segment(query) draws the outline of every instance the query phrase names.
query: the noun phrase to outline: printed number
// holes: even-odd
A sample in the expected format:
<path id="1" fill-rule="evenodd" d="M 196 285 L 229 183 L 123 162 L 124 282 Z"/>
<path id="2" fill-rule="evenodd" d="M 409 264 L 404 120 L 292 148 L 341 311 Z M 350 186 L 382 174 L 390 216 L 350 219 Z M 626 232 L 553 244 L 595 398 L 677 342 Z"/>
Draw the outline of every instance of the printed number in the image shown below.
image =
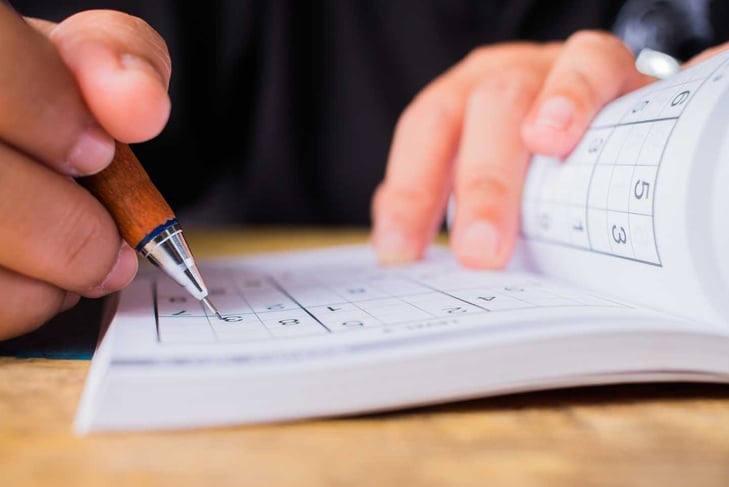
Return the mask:
<path id="1" fill-rule="evenodd" d="M 685 102 L 688 98 L 690 94 L 690 91 L 686 90 L 685 90 L 676 95 L 673 99 L 671 103 L 671 107 L 676 106 L 681 104 Z"/>
<path id="2" fill-rule="evenodd" d="M 443 308 L 443 312 L 444 311 L 449 314 L 462 313 L 466 312 L 467 310 L 460 306 L 455 307 Z"/>
<path id="3" fill-rule="evenodd" d="M 340 308 L 332 306 L 327 306 L 327 308 L 328 310 L 333 312 L 341 310 L 343 308 Z"/>
<path id="4" fill-rule="evenodd" d="M 604 142 L 604 140 L 601 136 L 596 138 L 592 140 L 588 146 L 587 152 L 590 154 L 598 153 L 600 149 Z"/>
<path id="5" fill-rule="evenodd" d="M 283 319 L 278 321 L 278 323 L 284 326 L 301 324 L 299 323 L 301 322 L 297 319 L 292 318 L 290 319 Z"/>
<path id="6" fill-rule="evenodd" d="M 612 237 L 615 242 L 619 244 L 627 244 L 627 233 L 624 227 L 621 226 L 613 225 L 611 231 Z"/>
<path id="7" fill-rule="evenodd" d="M 640 102 L 632 109 L 632 113 L 637 113 L 641 111 L 646 108 L 646 107 L 649 103 L 649 100 L 644 100 Z"/>
<path id="8" fill-rule="evenodd" d="M 266 305 L 266 309 L 270 311 L 281 310 L 285 309 L 284 308 L 284 305 L 279 303 L 271 305 L 267 306 Z"/>
<path id="9" fill-rule="evenodd" d="M 649 197 L 650 183 L 642 180 L 637 180 L 634 189 L 634 195 L 636 199 L 644 199 L 642 198 L 648 199 Z"/>
<path id="10" fill-rule="evenodd" d="M 367 291 L 363 288 L 349 288 L 351 289 L 347 289 L 347 292 L 351 294 L 361 294 L 366 292 Z"/>
<path id="11" fill-rule="evenodd" d="M 584 231 L 584 227 L 582 223 L 582 220 L 579 220 L 577 223 L 572 226 L 572 229 L 576 231 L 580 232 Z"/>
<path id="12" fill-rule="evenodd" d="M 341 323 L 342 326 L 347 327 L 360 327 L 364 326 L 363 322 L 355 320 L 349 320 L 351 321 L 346 321 Z"/>
<path id="13" fill-rule="evenodd" d="M 227 315 L 229 316 L 224 316 L 222 317 L 223 321 L 232 323 L 235 322 L 239 322 L 243 321 L 243 317 L 239 315 Z"/>
<path id="14" fill-rule="evenodd" d="M 549 230 L 550 226 L 550 215 L 547 213 L 541 213 L 539 217 L 539 223 L 540 227 L 544 230 Z"/>
<path id="15" fill-rule="evenodd" d="M 172 296 L 174 297 L 169 297 L 168 300 L 171 303 L 185 303 L 187 300 L 187 298 L 182 296 Z"/>
<path id="16" fill-rule="evenodd" d="M 492 301 L 497 297 L 495 296 L 480 296 L 476 299 L 479 299 L 488 302 Z"/>

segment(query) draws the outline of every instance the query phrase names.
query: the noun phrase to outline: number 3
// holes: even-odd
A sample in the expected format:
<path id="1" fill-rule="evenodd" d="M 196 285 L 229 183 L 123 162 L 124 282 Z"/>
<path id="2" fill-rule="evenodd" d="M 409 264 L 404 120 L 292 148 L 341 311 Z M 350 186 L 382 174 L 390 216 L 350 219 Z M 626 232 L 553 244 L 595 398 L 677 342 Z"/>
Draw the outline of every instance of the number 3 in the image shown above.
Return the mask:
<path id="1" fill-rule="evenodd" d="M 612 237 L 615 242 L 619 244 L 623 244 L 627 243 L 627 233 L 624 227 L 620 226 L 619 229 L 617 225 L 613 225 L 611 231 Z"/>

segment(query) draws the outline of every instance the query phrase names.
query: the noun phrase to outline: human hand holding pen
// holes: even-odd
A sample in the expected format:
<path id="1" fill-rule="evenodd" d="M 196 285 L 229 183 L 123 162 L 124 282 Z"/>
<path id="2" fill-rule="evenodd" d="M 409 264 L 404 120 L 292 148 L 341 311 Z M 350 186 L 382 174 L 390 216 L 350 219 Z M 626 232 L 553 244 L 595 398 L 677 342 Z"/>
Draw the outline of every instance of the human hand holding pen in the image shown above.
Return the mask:
<path id="1" fill-rule="evenodd" d="M 136 274 L 137 258 L 135 251 L 121 241 L 115 222 L 99 202 L 70 178 L 96 173 L 109 165 L 114 153 L 114 139 L 129 143 L 144 141 L 158 135 L 168 119 L 170 106 L 167 90 L 170 74 L 170 60 L 165 43 L 157 33 L 141 20 L 118 12 L 88 11 L 70 17 L 57 25 L 34 19 L 22 19 L 4 3 L 0 3 L 0 123 L 0 294 L 0 339 L 22 334 L 39 326 L 59 312 L 74 305 L 80 296 L 99 297 L 123 288 Z"/>

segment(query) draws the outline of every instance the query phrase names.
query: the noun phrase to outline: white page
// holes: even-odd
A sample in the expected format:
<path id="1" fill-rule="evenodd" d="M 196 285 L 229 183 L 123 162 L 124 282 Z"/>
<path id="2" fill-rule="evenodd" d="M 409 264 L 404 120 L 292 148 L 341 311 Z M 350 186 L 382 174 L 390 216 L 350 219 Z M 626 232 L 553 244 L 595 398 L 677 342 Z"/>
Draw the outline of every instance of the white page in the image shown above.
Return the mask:
<path id="1" fill-rule="evenodd" d="M 630 354 L 624 353 L 622 343 L 612 352 L 596 349 L 584 360 L 579 349 L 558 355 L 570 358 L 546 381 L 544 365 L 538 363 L 542 344 L 567 350 L 589 337 L 599 340 L 624 334 L 636 337 L 694 336 L 695 324 L 516 269 L 506 272 L 473 271 L 460 267 L 446 249 L 435 247 L 425 261 L 398 267 L 379 267 L 369 246 L 347 246 L 200 263 L 214 301 L 227 320 L 218 320 L 174 282 L 154 268 L 144 267 L 135 282 L 121 293 L 118 310 L 95 356 L 76 418 L 76 430 L 83 433 L 98 427 L 113 429 L 131 425 L 147 428 L 241 422 L 264 418 L 282 395 L 289 394 L 297 381 L 308 381 L 306 387 L 326 389 L 330 379 L 349 382 L 335 374 L 339 368 L 365 374 L 384 373 L 406 357 L 443 356 L 443 364 L 478 345 L 480 351 L 487 343 L 497 354 L 506 344 L 523 343 L 535 360 L 516 359 L 508 368 L 535 387 L 558 383 L 602 382 L 608 372 L 644 377 L 651 365 L 661 370 L 684 370 L 729 370 L 729 364 L 713 365 L 662 349 L 641 345 Z M 320 397 L 306 397 L 307 405 L 280 414 L 318 415 L 332 408 L 363 407 L 358 401 L 371 401 L 369 407 L 447 398 L 445 389 L 459 383 L 441 376 L 447 369 L 413 389 L 411 374 L 398 393 L 367 383 L 358 395 L 331 400 L 338 393 L 329 391 Z M 191 381 L 210 390 L 176 404 L 172 398 L 187 394 L 184 384 Z M 228 392 L 229 410 L 206 397 L 216 397 L 235 384 L 246 389 Z M 466 381 L 451 397 L 487 392 Z M 501 387 L 515 387 L 508 375 L 500 372 Z M 725 358 L 725 353 L 701 353 L 708 361 Z M 149 394 L 161 395 L 152 406 L 146 401 Z M 250 388 L 267 392 L 248 398 Z M 724 336 L 716 329 L 708 335 Z"/>
<path id="2" fill-rule="evenodd" d="M 608 105 L 597 117 L 579 145 L 564 162 L 539 156 L 533 160 L 528 174 L 523 201 L 522 248 L 535 271 L 562 278 L 598 291 L 627 298 L 698 321 L 709 321 L 729 327 L 729 256 L 729 232 L 724 213 L 729 209 L 729 152 L 726 141 L 729 124 L 729 53 L 723 53 L 671 77 L 632 93 Z"/>
<path id="3" fill-rule="evenodd" d="M 210 288 L 210 297 L 225 317 L 222 321 L 210 315 L 209 310 L 155 268 L 147 268 L 122 295 L 117 316 L 120 324 L 114 328 L 112 354 L 115 359 L 137 359 L 164 360 L 170 357 L 191 357 L 249 350 L 264 353 L 311 348 L 334 343 L 368 343 L 399 335 L 441 334 L 446 329 L 524 324 L 550 334 L 549 322 L 594 331 L 593 321 L 613 321 L 613 327 L 627 326 L 621 318 L 651 317 L 665 320 L 667 328 L 690 329 L 694 324 L 625 301 L 583 290 L 563 282 L 524 271 L 477 271 L 460 267 L 447 249 L 436 247 L 425 261 L 396 267 L 379 266 L 370 246 L 356 245 L 216 261 L 203 261 L 201 267 Z"/>

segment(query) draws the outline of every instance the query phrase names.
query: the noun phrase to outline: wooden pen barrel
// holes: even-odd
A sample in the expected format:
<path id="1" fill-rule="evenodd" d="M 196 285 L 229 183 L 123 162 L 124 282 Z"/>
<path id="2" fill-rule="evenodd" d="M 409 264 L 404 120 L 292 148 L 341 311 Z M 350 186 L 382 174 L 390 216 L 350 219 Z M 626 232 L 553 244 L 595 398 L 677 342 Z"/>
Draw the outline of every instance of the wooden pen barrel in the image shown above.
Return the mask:
<path id="1" fill-rule="evenodd" d="M 173 211 L 155 186 L 128 144 L 116 142 L 116 151 L 113 160 L 109 166 L 97 174 L 77 179 L 79 183 L 91 192 L 108 210 L 116 222 L 122 238 L 134 248 L 147 237 L 151 231 L 175 218 Z"/>

